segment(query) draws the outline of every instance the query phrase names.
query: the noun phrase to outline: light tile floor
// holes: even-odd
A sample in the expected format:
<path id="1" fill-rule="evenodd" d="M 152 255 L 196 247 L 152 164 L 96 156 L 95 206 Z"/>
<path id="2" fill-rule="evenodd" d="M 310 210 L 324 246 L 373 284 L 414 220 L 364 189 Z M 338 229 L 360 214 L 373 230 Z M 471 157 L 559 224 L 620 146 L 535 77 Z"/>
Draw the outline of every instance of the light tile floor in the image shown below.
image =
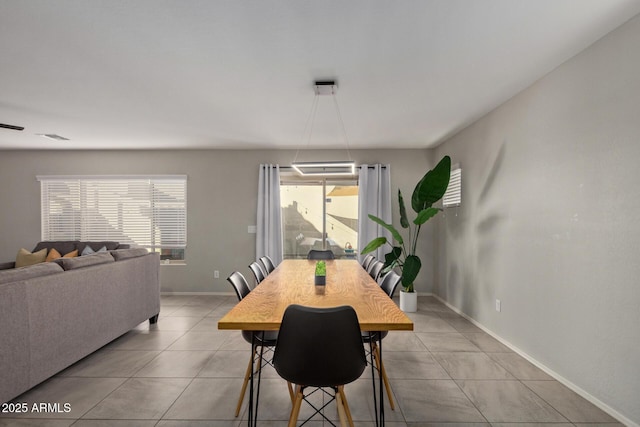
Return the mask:
<path id="1" fill-rule="evenodd" d="M 223 296 L 163 296 L 159 324 L 151 326 L 146 322 L 13 401 L 26 402 L 30 408 L 35 403 L 70 403 L 70 412 L 50 413 L 0 414 L 0 426 L 72 426 L 88 427 L 111 426 L 150 426 L 175 427 L 198 426 L 233 427 L 246 424 L 246 401 L 240 418 L 233 416 L 249 353 L 249 346 L 237 331 L 217 331 L 217 320 L 236 304 L 236 298 Z M 391 332 L 383 342 L 383 357 L 397 405 L 394 412 L 385 401 L 386 424 L 392 427 L 461 426 L 521 426 L 620 425 L 614 419 L 571 391 L 432 297 L 420 297 L 418 313 L 409 314 L 415 325 L 414 332 Z M 260 397 L 259 424 L 271 427 L 286 426 L 290 407 L 286 384 L 271 367 L 264 370 Z M 356 426 L 374 426 L 374 412 L 371 394 L 371 372 L 367 368 L 362 378 L 345 388 Z M 336 419 L 336 408 L 331 404 L 325 412 L 329 418 Z M 318 427 L 324 423 L 312 420 L 308 425 Z M 300 418 L 309 413 L 309 408 L 303 408 Z"/>

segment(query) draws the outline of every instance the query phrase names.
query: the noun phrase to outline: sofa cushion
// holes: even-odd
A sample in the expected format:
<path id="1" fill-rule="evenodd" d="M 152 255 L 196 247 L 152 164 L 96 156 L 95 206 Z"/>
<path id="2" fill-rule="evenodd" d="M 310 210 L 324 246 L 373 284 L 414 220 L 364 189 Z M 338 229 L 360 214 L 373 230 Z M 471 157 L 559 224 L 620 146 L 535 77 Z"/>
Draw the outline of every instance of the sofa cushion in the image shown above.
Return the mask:
<path id="1" fill-rule="evenodd" d="M 149 253 L 147 249 L 143 248 L 132 248 L 130 249 L 121 249 L 115 250 L 110 252 L 113 257 L 116 261 L 137 257 L 146 255 Z"/>
<path id="2" fill-rule="evenodd" d="M 40 264 L 5 270 L 0 270 L 0 284 L 1 284 L 25 280 L 46 275 L 63 272 L 62 267 L 55 263 L 38 263 Z"/>
<path id="3" fill-rule="evenodd" d="M 6 262 L 0 263 L 0 270 L 11 269 L 15 268 L 15 261 L 9 261 L 11 262 Z"/>
<path id="4" fill-rule="evenodd" d="M 32 253 L 22 247 L 17 253 L 15 267 L 17 268 L 27 266 L 44 262 L 46 258 L 48 249 L 44 248 L 36 252 Z"/>
<path id="5" fill-rule="evenodd" d="M 56 260 L 56 263 L 59 263 L 65 271 L 106 263 L 113 262 L 115 261 L 112 255 L 108 251 L 103 253 L 97 253 L 90 256 L 83 256 L 72 258 L 60 258 Z"/>
<path id="6" fill-rule="evenodd" d="M 48 250 L 54 248 L 61 254 L 66 254 L 71 252 L 75 250 L 78 243 L 78 241 L 72 241 L 42 241 L 38 243 L 34 249 L 34 252 L 45 248 Z"/>
<path id="7" fill-rule="evenodd" d="M 89 241 L 90 242 L 85 242 L 79 241 L 81 242 L 77 242 L 76 247 L 73 249 L 78 249 L 79 253 L 82 254 L 86 246 L 89 246 L 94 252 L 98 252 L 103 246 L 108 250 L 114 250 L 118 248 L 119 244 L 118 242 L 110 241 L 93 242 Z"/>
<path id="8" fill-rule="evenodd" d="M 106 246 L 102 246 L 100 249 L 96 250 L 92 249 L 93 248 L 89 245 L 86 245 L 82 251 L 81 256 L 91 255 L 94 254 L 102 252 L 107 252 L 107 250 Z"/>

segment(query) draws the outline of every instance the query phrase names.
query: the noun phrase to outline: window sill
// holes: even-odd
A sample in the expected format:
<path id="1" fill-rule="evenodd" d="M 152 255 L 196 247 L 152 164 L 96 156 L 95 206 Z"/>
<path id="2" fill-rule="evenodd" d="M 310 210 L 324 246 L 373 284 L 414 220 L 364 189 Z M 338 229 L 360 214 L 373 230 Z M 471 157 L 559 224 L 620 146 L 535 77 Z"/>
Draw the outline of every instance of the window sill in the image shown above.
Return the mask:
<path id="1" fill-rule="evenodd" d="M 185 261 L 177 260 L 161 260 L 160 263 L 161 266 L 185 266 L 186 264 L 186 262 Z"/>

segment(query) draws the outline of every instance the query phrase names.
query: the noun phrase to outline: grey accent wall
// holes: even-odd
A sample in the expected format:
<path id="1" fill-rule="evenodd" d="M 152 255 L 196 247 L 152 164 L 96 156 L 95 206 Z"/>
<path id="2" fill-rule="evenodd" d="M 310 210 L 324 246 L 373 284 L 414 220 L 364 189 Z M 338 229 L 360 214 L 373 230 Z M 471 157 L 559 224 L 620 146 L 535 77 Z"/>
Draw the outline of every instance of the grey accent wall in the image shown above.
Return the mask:
<path id="1" fill-rule="evenodd" d="M 232 271 L 239 270 L 249 278 L 248 264 L 255 259 L 255 235 L 247 233 L 247 226 L 256 224 L 258 169 L 260 163 L 276 163 L 289 166 L 295 155 L 295 151 L 266 151 L 201 150 L 197 151 L 0 151 L 0 178 L 4 184 L 0 188 L 0 231 L 1 235 L 0 260 L 15 260 L 16 252 L 22 247 L 31 250 L 40 239 L 40 186 L 35 175 L 116 174 L 188 174 L 188 234 L 187 265 L 161 265 L 162 290 L 166 292 L 230 292 L 226 278 Z M 399 187 L 410 194 L 416 183 L 429 168 L 433 167 L 431 151 L 423 150 L 351 150 L 352 157 L 359 163 L 391 163 L 393 192 Z M 424 244 L 422 253 L 425 265 L 416 285 L 418 290 L 430 292 L 433 273 L 433 245 Z M 344 150 L 332 151 L 301 151 L 299 161 L 340 159 L 345 156 Z M 433 239 L 435 225 L 424 230 L 425 243 Z M 394 195 L 394 221 L 399 228 L 397 201 Z M 213 271 L 220 270 L 220 279 L 214 279 Z"/>
<path id="2" fill-rule="evenodd" d="M 640 18 L 636 17 L 480 120 L 436 148 L 436 157 L 447 153 L 463 167 L 463 206 L 448 210 L 438 220 L 436 293 L 454 306 L 631 421 L 640 424 L 640 249 L 640 165 Z M 501 299 L 502 312 L 495 311 L 495 299 Z"/>

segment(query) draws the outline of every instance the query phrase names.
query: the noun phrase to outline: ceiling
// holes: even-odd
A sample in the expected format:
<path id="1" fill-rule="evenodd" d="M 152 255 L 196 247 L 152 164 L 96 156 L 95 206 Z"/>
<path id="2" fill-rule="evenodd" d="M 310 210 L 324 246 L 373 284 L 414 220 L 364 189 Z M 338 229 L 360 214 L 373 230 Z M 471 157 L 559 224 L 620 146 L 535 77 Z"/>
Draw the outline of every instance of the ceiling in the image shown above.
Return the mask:
<path id="1" fill-rule="evenodd" d="M 337 100 L 351 148 L 430 148 L 485 114 L 640 12 L 640 0 L 341 0 L 333 1 L 101 0 L 0 0 L 0 123 L 25 126 L 24 132 L 0 129 L 0 149 L 69 149 L 344 148 L 344 138 L 331 97 L 320 97 L 312 133 L 303 135 L 314 97 L 313 82 L 317 79 L 336 79 L 338 87 Z M 52 141 L 35 134 L 56 133 L 71 141 Z"/>

